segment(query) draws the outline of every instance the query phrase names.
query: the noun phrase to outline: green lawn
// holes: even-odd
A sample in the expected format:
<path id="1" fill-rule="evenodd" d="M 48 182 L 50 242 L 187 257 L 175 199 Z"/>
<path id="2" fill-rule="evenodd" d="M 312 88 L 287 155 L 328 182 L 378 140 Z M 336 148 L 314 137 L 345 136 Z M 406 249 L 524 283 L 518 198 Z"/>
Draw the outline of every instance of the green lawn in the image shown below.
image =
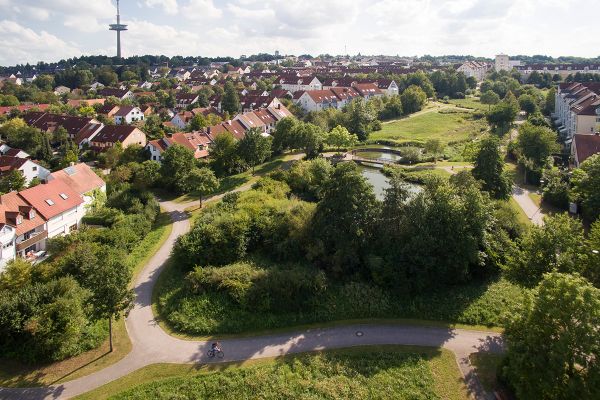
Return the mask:
<path id="1" fill-rule="evenodd" d="M 286 330 L 317 324 L 331 324 L 337 321 L 360 320 L 369 322 L 375 319 L 379 322 L 385 319 L 422 320 L 418 324 L 428 325 L 428 320 L 434 324 L 459 324 L 480 328 L 501 326 L 503 314 L 520 302 L 524 290 L 502 279 L 488 282 L 480 282 L 438 290 L 415 296 L 404 295 L 382 289 L 364 282 L 330 283 L 325 293 L 301 311 L 279 312 L 253 312 L 240 306 L 224 293 L 216 291 L 206 291 L 201 294 L 193 294 L 184 284 L 186 272 L 171 263 L 160 276 L 154 291 L 153 302 L 155 314 L 160 316 L 160 324 L 170 332 L 189 338 L 219 335 L 247 335 Z M 263 267 L 270 268 L 265 260 Z"/>
<path id="2" fill-rule="evenodd" d="M 279 156 L 255 168 L 254 175 L 251 169 L 242 173 L 223 178 L 221 179 L 219 188 L 214 192 L 204 197 L 222 194 L 233 190 L 246 184 L 250 184 L 258 180 L 260 176 L 267 174 L 279 168 L 288 168 L 297 156 L 288 154 L 288 155 Z M 199 200 L 199 193 L 193 192 L 176 198 L 172 201 L 179 203 L 184 203 Z"/>
<path id="3" fill-rule="evenodd" d="M 475 137 L 482 133 L 486 128 L 485 120 L 475 120 L 469 112 L 458 112 L 452 108 L 429 112 L 387 123 L 382 125 L 382 130 L 370 133 L 369 141 L 384 140 L 389 140 L 398 144 L 409 143 L 423 143 L 430 139 L 438 139 L 447 144 L 451 142 L 461 142 Z"/>
<path id="4" fill-rule="evenodd" d="M 489 106 L 480 102 L 479 98 L 475 97 L 468 97 L 464 99 L 450 99 L 447 103 L 455 105 L 459 107 L 468 108 L 476 110 L 486 111 L 487 113 Z"/>
<path id="5" fill-rule="evenodd" d="M 110 353 L 108 339 L 98 348 L 59 362 L 42 365 L 29 365 L 13 360 L 0 360 L 0 386 L 9 387 L 28 387 L 60 383 L 88 375 L 115 363 L 127 355 L 131 349 L 131 345 L 125 325 L 124 320 L 121 318 L 113 324 L 113 337 L 114 351 Z M 132 283 L 145 264 L 156 252 L 168 237 L 171 231 L 170 216 L 162 212 L 157 218 L 153 228 L 147 236 L 132 250 L 126 261 L 133 273 Z"/>
<path id="6" fill-rule="evenodd" d="M 405 346 L 370 346 L 281 357 L 276 359 L 260 360 L 243 363 L 196 367 L 198 366 L 160 364 L 147 367 L 77 398 L 81 400 L 94 399 L 197 399 L 204 398 L 227 399 L 383 399 L 447 399 L 451 400 L 468 399 L 468 394 L 453 354 L 448 350 L 425 347 Z"/>

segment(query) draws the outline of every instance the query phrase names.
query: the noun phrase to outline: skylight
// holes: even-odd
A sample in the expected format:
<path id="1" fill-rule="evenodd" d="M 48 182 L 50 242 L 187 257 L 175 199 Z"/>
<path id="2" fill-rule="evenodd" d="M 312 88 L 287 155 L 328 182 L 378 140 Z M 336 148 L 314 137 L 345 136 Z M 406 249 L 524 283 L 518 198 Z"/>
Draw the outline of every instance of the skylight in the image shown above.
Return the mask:
<path id="1" fill-rule="evenodd" d="M 49 205 L 51 206 L 55 204 L 51 199 L 46 199 L 45 202 Z"/>
<path id="2" fill-rule="evenodd" d="M 60 197 L 64 200 L 68 199 L 68 196 L 64 193 L 60 193 Z"/>

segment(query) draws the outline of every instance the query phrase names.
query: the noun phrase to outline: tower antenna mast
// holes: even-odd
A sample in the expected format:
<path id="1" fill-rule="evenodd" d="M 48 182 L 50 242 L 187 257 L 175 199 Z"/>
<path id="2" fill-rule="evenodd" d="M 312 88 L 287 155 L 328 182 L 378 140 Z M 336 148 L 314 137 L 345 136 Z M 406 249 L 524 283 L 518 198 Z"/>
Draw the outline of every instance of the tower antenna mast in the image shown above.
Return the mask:
<path id="1" fill-rule="evenodd" d="M 117 23 L 115 24 L 110 24 L 109 26 L 109 30 L 116 31 L 117 35 L 117 57 L 121 59 L 121 42 L 120 37 L 121 31 L 125 31 L 128 30 L 126 25 L 120 23 L 120 13 L 119 0 L 116 0 L 117 8 Z"/>

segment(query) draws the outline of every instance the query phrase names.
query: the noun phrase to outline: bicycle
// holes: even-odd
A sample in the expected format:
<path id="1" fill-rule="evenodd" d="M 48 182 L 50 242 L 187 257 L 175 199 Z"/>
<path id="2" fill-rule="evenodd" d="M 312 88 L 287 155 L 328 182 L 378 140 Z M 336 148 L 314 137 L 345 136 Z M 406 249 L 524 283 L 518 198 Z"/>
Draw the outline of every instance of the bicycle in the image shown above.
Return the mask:
<path id="1" fill-rule="evenodd" d="M 207 355 L 209 358 L 213 358 L 216 357 L 221 359 L 224 358 L 224 354 L 222 350 L 212 349 L 207 351 Z"/>

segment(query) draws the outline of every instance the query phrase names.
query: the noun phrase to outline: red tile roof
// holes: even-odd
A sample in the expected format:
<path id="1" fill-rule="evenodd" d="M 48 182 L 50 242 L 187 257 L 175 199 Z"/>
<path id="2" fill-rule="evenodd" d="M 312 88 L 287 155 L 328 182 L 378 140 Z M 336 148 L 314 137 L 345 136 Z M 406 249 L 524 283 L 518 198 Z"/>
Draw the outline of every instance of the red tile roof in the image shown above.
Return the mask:
<path id="1" fill-rule="evenodd" d="M 593 134 L 574 134 L 574 144 L 576 151 L 577 162 L 580 163 L 584 162 L 588 158 L 592 156 L 592 155 L 600 153 L 600 136 Z"/>
<path id="2" fill-rule="evenodd" d="M 82 195 L 105 186 L 105 183 L 89 166 L 84 163 L 80 163 L 55 172 L 49 176 L 48 181 L 57 180 L 62 182 L 75 191 Z"/>
<path id="3" fill-rule="evenodd" d="M 31 210 L 31 205 L 24 200 L 17 192 L 12 192 L 0 196 L 0 224 L 7 224 L 16 228 L 16 235 L 18 236 L 30 231 L 42 225 L 46 222 L 45 218 L 37 213 L 34 208 L 34 214 L 33 218 L 29 219 L 29 210 Z M 21 214 L 22 218 L 22 222 L 18 225 L 16 219 L 17 214 Z"/>
<path id="4" fill-rule="evenodd" d="M 41 184 L 23 191 L 19 192 L 19 195 L 35 208 L 42 216 L 48 220 L 62 213 L 72 209 L 83 203 L 82 197 L 61 180 L 53 180 L 45 184 Z"/>

